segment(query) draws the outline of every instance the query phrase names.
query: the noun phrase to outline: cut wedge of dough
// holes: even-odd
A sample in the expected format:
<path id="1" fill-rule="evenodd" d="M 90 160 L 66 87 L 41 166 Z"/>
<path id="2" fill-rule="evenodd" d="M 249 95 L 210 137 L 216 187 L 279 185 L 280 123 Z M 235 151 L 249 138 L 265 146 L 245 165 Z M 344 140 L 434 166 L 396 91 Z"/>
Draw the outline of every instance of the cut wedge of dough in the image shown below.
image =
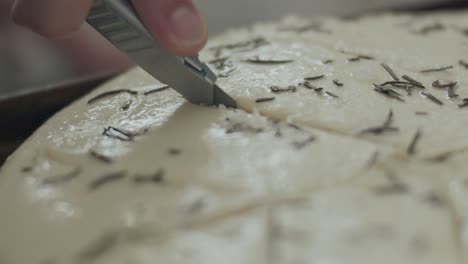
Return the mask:
<path id="1" fill-rule="evenodd" d="M 294 18 L 285 19 L 282 23 L 257 25 L 252 28 L 230 32 L 214 40 L 204 56 L 213 60 L 216 56 L 228 57 L 224 71 L 234 70 L 229 77 L 219 79 L 220 86 L 237 98 L 240 105 L 246 109 L 257 109 L 263 114 L 281 120 L 285 119 L 345 136 L 357 137 L 362 130 L 381 125 L 391 109 L 394 113 L 394 126 L 399 129 L 399 133 L 390 133 L 384 137 L 365 136 L 361 138 L 391 146 L 404 151 L 418 128 L 425 132 L 421 140 L 421 150 L 430 155 L 468 145 L 466 134 L 466 113 L 458 107 L 468 95 L 467 67 L 460 65 L 460 60 L 466 60 L 467 42 L 463 29 L 468 27 L 466 11 L 455 14 L 431 14 L 416 17 L 407 15 L 385 15 L 363 18 L 356 21 L 325 20 L 315 23 Z M 383 62 L 389 66 L 401 81 L 404 74 L 422 83 L 427 89 L 411 88 L 412 95 L 407 95 L 404 89 L 394 88 L 404 102 L 393 99 L 374 91 L 374 85 L 394 80 L 381 65 Z M 304 82 L 305 77 L 325 76 L 309 83 L 324 90 L 318 93 L 299 85 L 295 93 L 272 94 L 270 86 L 286 87 Z M 458 97 L 448 98 L 447 89 L 431 87 L 434 81 L 444 84 L 457 81 L 455 92 Z M 247 47 L 232 48 L 232 43 L 245 43 L 259 38 L 267 42 L 257 48 Z M 264 60 L 292 60 L 288 63 L 248 63 L 250 59 L 258 57 Z M 273 102 L 256 104 L 255 99 L 276 96 Z M 442 102 L 442 106 L 425 97 L 421 92 L 432 95 Z M 444 71 L 422 73 L 421 71 L 449 67 L 454 67 Z M 231 48 L 215 49 L 226 45 L 231 43 Z M 335 80 L 344 85 L 337 87 Z M 332 96 L 325 94 L 331 92 Z"/>

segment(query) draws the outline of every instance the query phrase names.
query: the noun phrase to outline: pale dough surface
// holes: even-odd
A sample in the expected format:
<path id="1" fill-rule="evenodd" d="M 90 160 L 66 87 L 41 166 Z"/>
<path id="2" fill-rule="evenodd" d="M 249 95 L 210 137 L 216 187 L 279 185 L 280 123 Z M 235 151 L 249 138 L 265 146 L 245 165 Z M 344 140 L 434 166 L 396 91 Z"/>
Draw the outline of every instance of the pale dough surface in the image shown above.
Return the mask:
<path id="1" fill-rule="evenodd" d="M 226 58 L 223 65 L 211 64 L 221 76 L 218 83 L 241 105 L 238 110 L 190 105 L 171 89 L 147 93 L 163 86 L 139 69 L 134 69 L 109 82 L 60 112 L 37 131 L 7 162 L 0 172 L 0 264 L 54 264 L 65 263 L 127 264 L 172 263 L 176 264 L 239 263 L 331 263 L 409 263 L 467 263 L 468 239 L 468 150 L 468 109 L 458 107 L 468 95 L 468 69 L 460 61 L 468 61 L 468 12 L 418 16 L 385 14 L 349 21 L 327 18 L 311 21 L 290 17 L 282 21 L 229 32 L 212 40 L 201 56 L 207 61 Z M 398 101 L 374 91 L 373 85 L 392 80 L 381 63 L 389 65 L 398 76 L 409 75 L 426 86 L 425 90 L 411 89 L 412 93 L 393 87 L 405 101 Z M 376 135 L 359 133 L 365 129 L 381 126 L 390 110 L 393 114 L 392 130 Z M 457 82 L 455 98 L 448 98 L 446 89 L 431 87 L 437 79 L 440 83 Z M 325 76 L 309 83 L 323 89 L 319 92 L 303 87 L 304 77 Z M 296 91 L 273 93 L 270 86 L 292 86 Z M 422 95 L 421 90 L 431 94 L 443 102 L 440 106 Z M 126 92 L 109 95 L 88 104 L 96 96 L 122 89 Z M 425 73 L 420 70 L 452 66 L 449 70 Z M 276 99 L 259 103 L 254 101 L 269 97 Z M 413 154 L 407 151 L 414 139 Z M 414 141 L 415 131 L 420 131 L 420 138 Z"/>

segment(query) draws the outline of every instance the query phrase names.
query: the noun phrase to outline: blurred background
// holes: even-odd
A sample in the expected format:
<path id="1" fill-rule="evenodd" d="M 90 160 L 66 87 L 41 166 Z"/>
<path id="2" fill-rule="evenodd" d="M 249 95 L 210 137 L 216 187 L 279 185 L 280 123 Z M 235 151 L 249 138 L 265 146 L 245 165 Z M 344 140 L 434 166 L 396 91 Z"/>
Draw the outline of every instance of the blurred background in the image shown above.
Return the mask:
<path id="1" fill-rule="evenodd" d="M 444 2 L 453 2 L 455 1 L 439 0 L 328 0 L 324 1 L 320 0 L 241 0 L 235 0 L 231 1 L 225 0 L 195 0 L 207 20 L 210 29 L 213 34 L 222 31 L 227 27 L 247 25 L 260 20 L 267 20 L 278 19 L 288 14 L 297 14 L 307 17 L 330 15 L 347 16 L 377 10 L 400 8 L 432 7 Z"/>
<path id="2" fill-rule="evenodd" d="M 106 42 L 97 38 L 89 38 L 90 29 L 85 27 L 70 39 L 49 41 L 23 28 L 13 25 L 9 20 L 9 11 L 12 0 L 0 0 L 0 131 L 0 161 L 37 127 L 53 113 L 108 78 L 131 66 L 130 61 L 108 46 Z M 289 14 L 297 14 L 307 17 L 330 15 L 345 16 L 386 9 L 418 9 L 447 7 L 456 8 L 467 5 L 467 0 L 322 0 L 195 0 L 207 23 L 210 34 L 214 35 L 231 27 L 247 25 L 257 21 L 277 19 Z"/>

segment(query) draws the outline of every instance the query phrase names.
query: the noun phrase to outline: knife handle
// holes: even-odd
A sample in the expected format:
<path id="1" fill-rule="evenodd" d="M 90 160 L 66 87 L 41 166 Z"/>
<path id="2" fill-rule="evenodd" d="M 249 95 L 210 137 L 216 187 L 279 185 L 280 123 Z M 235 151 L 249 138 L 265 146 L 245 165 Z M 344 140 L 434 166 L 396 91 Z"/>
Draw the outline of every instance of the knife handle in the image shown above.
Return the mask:
<path id="1" fill-rule="evenodd" d="M 138 65 L 158 80 L 172 87 L 192 103 L 211 105 L 215 103 L 215 89 L 216 75 L 210 70 L 208 66 L 200 61 L 197 56 L 187 57 L 177 57 L 164 50 L 152 36 L 140 19 L 132 3 L 128 0 L 95 0 L 86 21 L 102 35 L 118 48 L 129 55 Z"/>
<path id="2" fill-rule="evenodd" d="M 122 50 L 128 53 L 132 53 L 144 49 L 153 47 L 155 44 L 152 37 L 140 20 L 132 4 L 126 0 L 114 0 L 110 1 L 102 0 L 95 0 L 86 21 L 113 44 Z"/>

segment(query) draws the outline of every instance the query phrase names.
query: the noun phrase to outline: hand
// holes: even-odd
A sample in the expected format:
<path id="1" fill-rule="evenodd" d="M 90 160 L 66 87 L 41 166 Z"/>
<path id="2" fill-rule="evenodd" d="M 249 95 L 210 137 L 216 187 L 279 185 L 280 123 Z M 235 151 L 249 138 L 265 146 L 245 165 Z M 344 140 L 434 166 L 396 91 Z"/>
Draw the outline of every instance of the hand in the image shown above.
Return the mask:
<path id="1" fill-rule="evenodd" d="M 132 0 L 134 5 L 145 24 L 153 35 L 160 43 L 165 48 L 176 55 L 183 56 L 187 56 L 195 54 L 205 45 L 207 38 L 207 31 L 200 15 L 193 4 L 191 0 Z M 12 18 L 18 24 L 28 27 L 42 35 L 54 39 L 58 39 L 65 38 L 80 30 L 92 4 L 92 0 L 15 0 L 12 10 Z"/>

